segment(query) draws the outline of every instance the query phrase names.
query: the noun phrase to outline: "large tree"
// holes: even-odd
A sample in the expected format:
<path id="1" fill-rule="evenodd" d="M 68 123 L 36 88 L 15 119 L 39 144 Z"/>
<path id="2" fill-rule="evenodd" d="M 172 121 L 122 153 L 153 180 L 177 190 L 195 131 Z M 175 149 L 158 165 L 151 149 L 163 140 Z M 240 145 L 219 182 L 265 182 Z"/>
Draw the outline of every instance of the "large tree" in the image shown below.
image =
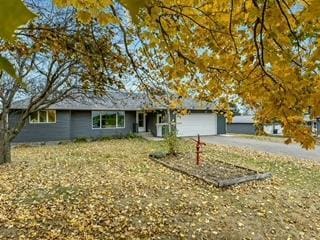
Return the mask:
<path id="1" fill-rule="evenodd" d="M 241 1 L 229 0 L 216 0 L 212 1 L 198 0 L 173 1 L 169 0 L 152 0 L 136 1 L 132 4 L 125 0 L 119 1 L 131 14 L 132 19 L 141 41 L 166 57 L 163 61 L 163 71 L 169 75 L 167 79 L 178 94 L 183 97 L 190 96 L 209 101 L 217 99 L 223 109 L 229 110 L 229 103 L 234 96 L 238 96 L 256 112 L 256 117 L 260 124 L 276 120 L 282 123 L 284 127 L 284 133 L 289 142 L 293 139 L 299 142 L 306 148 L 312 148 L 316 142 L 304 121 L 304 114 L 308 113 L 315 117 L 320 116 L 320 80 L 318 74 L 320 48 L 319 47 L 320 9 L 318 0 L 245 0 Z M 97 18 L 106 22 L 120 20 L 112 10 L 119 2 L 108 1 L 75 0 L 65 1 L 55 0 L 58 4 L 64 6 L 71 5 L 78 9 L 78 16 L 80 20 L 87 21 Z"/>
<path id="2" fill-rule="evenodd" d="M 67 98 L 73 97 L 90 92 L 96 95 L 106 94 L 108 90 L 123 89 L 126 83 L 121 76 L 127 74 L 127 62 L 116 42 L 114 28 L 101 28 L 98 23 L 81 24 L 76 20 L 74 9 L 58 10 L 53 7 L 49 12 L 45 6 L 30 1 L 29 6 L 39 15 L 37 20 L 22 28 L 17 33 L 17 40 L 12 43 L 4 41 L 0 41 L 0 49 L 1 55 L 6 57 L 13 65 L 15 70 L 14 74 L 0 70 L 0 163 L 10 162 L 10 144 L 25 125 L 32 113 L 45 109 L 51 105 Z M 21 99 L 25 101 L 26 109 L 18 112 L 19 120 L 13 124 L 8 122 L 11 107 L 14 102 Z"/>
<path id="3" fill-rule="evenodd" d="M 313 117 L 320 116 L 320 80 L 318 75 L 319 69 L 319 42 L 320 8 L 317 0 L 245 0 L 241 1 L 229 0 L 216 0 L 212 1 L 198 0 L 173 1 L 169 0 L 145 0 L 141 1 L 123 0 L 116 1 L 108 0 L 97 1 L 91 0 L 54 0 L 59 7 L 72 7 L 77 10 L 78 19 L 86 24 L 96 20 L 103 24 L 119 25 L 123 32 L 123 40 L 137 35 L 141 46 L 145 45 L 157 51 L 157 56 L 162 56 L 161 69 L 170 85 L 180 96 L 185 97 L 191 96 L 210 101 L 214 99 L 220 103 L 220 107 L 228 110 L 231 99 L 238 96 L 256 112 L 256 117 L 260 124 L 275 120 L 281 122 L 284 127 L 284 133 L 289 142 L 293 139 L 299 142 L 306 148 L 312 148 L 316 142 L 304 121 L 304 114 L 308 113 Z M 123 17 L 126 13 L 125 8 L 129 11 L 133 21 Z M 141 65 L 133 64 L 135 71 L 143 69 Z M 145 48 L 140 47 L 141 53 L 146 53 Z M 127 54 L 131 50 L 127 48 Z M 152 65 L 148 65 L 149 71 Z"/>
<path id="4" fill-rule="evenodd" d="M 10 51 L 10 57 L 15 64 L 18 79 L 13 78 L 4 72 L 0 71 L 0 101 L 1 105 L 0 126 L 0 163 L 10 162 L 10 143 L 16 136 L 24 126 L 30 114 L 45 108 L 55 102 L 60 101 L 71 94 L 75 89 L 79 88 L 78 74 L 76 69 L 78 62 L 72 59 L 65 59 L 64 56 L 54 57 L 51 52 L 34 52 L 28 53 L 29 49 L 27 49 L 23 46 L 18 48 L 17 43 Z M 11 112 L 10 108 L 14 101 L 21 98 L 28 102 L 26 110 L 19 112 L 19 121 L 13 125 L 8 123 L 9 115 Z"/>

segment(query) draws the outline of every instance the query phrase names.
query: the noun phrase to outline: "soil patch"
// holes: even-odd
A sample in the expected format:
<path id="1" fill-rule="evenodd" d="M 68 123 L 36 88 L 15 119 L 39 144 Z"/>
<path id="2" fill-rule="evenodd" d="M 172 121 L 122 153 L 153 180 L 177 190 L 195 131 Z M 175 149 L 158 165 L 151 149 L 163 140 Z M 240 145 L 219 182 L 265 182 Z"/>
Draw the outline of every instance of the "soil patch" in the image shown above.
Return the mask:
<path id="1" fill-rule="evenodd" d="M 272 177 L 272 173 L 264 173 L 253 170 L 221 161 L 203 161 L 200 165 L 196 165 L 195 161 L 190 154 L 174 156 L 168 156 L 161 158 L 155 158 L 151 153 L 149 158 L 156 162 L 161 164 L 166 167 L 170 169 L 204 181 L 217 187 L 228 187 L 251 181 L 260 180 L 264 180 Z"/>

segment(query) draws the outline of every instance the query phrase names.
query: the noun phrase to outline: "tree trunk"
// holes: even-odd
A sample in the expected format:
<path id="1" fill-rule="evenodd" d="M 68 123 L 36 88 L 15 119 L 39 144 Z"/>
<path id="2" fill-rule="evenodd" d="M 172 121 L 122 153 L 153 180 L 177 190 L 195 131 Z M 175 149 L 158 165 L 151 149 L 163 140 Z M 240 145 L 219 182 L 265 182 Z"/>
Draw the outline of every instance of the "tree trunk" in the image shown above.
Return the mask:
<path id="1" fill-rule="evenodd" d="M 0 164 L 2 164 L 7 163 L 11 161 L 11 146 L 10 141 L 7 139 L 5 135 L 0 133 Z"/>
<path id="2" fill-rule="evenodd" d="M 267 135 L 266 134 L 264 131 L 264 125 L 259 123 L 260 124 L 257 124 L 255 125 L 256 129 L 256 135 L 261 136 Z"/>
<path id="3" fill-rule="evenodd" d="M 9 127 L 8 120 L 9 116 L 8 115 L 8 111 L 3 111 L 1 115 L 0 122 L 0 164 L 2 164 L 7 163 L 11 161 L 11 140 L 9 137 L 9 131 L 8 133 Z"/>

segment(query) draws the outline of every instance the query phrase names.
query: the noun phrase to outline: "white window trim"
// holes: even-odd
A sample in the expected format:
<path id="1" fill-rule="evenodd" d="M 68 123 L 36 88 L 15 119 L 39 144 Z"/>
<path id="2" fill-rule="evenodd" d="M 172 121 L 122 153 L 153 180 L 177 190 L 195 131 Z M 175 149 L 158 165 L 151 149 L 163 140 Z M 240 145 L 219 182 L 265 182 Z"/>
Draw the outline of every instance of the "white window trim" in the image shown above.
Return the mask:
<path id="1" fill-rule="evenodd" d="M 32 122 L 31 119 L 31 115 L 29 115 L 29 124 L 56 124 L 57 119 L 57 115 L 56 110 L 40 110 L 36 112 L 37 114 L 37 122 Z M 49 111 L 54 111 L 55 115 L 55 121 L 53 122 L 49 122 L 48 119 L 49 119 L 48 114 Z M 40 122 L 40 111 L 46 111 L 46 120 L 48 121 L 44 122 Z"/>
<path id="2" fill-rule="evenodd" d="M 91 111 L 91 124 L 92 130 L 97 130 L 114 129 L 124 129 L 126 125 L 126 120 L 125 115 L 126 117 L 126 113 L 125 111 L 109 110 L 105 110 L 101 111 Z M 115 112 L 116 114 L 116 127 L 108 127 L 102 128 L 102 117 L 101 112 Z M 98 128 L 94 127 L 93 124 L 93 112 L 99 112 L 100 120 L 100 127 Z M 124 123 L 123 127 L 118 127 L 118 112 L 123 112 L 124 116 Z"/>

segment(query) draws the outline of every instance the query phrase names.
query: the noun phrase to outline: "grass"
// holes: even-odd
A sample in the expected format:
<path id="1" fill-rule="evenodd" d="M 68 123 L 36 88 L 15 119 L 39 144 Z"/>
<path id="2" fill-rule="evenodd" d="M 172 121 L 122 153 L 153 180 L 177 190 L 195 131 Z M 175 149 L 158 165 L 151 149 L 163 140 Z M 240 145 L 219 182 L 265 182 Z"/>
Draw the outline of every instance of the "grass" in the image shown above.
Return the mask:
<path id="1" fill-rule="evenodd" d="M 320 166 L 312 162 L 306 162 L 225 146 L 209 145 L 205 147 L 205 161 L 222 160 L 262 171 L 271 171 L 274 176 L 273 180 L 252 183 L 224 190 L 218 189 L 165 168 L 149 160 L 147 155 L 153 151 L 158 151 L 164 148 L 162 142 L 151 142 L 140 139 L 123 139 L 84 143 L 74 143 L 56 146 L 25 147 L 13 149 L 13 162 L 8 165 L 0 166 L 0 239 L 176 239 L 320 239 Z M 181 149 L 191 152 L 195 150 L 192 142 L 183 142 Z"/>
<path id="2" fill-rule="evenodd" d="M 286 138 L 282 136 L 270 135 L 261 136 L 257 135 L 241 134 L 231 134 L 237 137 L 251 139 L 265 141 L 273 142 L 284 143 L 284 142 L 286 139 Z"/>

